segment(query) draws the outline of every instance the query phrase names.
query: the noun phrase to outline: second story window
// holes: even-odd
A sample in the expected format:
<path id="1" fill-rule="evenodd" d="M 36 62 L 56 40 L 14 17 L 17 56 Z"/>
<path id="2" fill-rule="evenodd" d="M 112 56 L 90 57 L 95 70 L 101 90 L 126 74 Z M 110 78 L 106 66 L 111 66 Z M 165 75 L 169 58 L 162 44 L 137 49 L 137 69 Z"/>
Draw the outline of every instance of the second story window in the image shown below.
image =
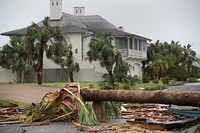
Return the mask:
<path id="1" fill-rule="evenodd" d="M 131 37 L 129 40 L 129 48 L 132 49 L 133 49 L 133 41 Z"/>
<path id="2" fill-rule="evenodd" d="M 139 50 L 142 51 L 142 40 L 139 40 Z"/>
<path id="3" fill-rule="evenodd" d="M 121 49 L 128 49 L 128 39 L 126 38 L 120 37 L 116 37 L 115 42 L 115 44 L 116 48 Z"/>
<path id="4" fill-rule="evenodd" d="M 134 50 L 138 50 L 138 40 L 136 39 L 134 39 Z"/>

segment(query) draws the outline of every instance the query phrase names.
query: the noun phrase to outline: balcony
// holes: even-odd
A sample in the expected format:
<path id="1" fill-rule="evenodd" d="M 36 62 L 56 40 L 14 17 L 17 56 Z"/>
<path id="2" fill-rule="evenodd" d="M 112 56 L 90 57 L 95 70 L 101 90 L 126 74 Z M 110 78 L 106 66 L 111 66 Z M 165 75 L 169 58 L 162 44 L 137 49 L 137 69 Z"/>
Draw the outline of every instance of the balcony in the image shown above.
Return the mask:
<path id="1" fill-rule="evenodd" d="M 119 49 L 119 50 L 121 53 L 123 57 L 130 57 L 138 59 L 147 59 L 147 52 L 146 51 L 142 51 L 130 49 L 129 50 L 127 49 Z"/>

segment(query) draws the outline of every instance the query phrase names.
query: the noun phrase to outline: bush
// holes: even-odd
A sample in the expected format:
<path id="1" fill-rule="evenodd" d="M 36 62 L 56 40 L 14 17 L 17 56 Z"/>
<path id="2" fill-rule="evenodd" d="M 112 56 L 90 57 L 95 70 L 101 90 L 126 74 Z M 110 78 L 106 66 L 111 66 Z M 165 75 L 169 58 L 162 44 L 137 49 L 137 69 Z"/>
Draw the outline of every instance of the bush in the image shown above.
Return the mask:
<path id="1" fill-rule="evenodd" d="M 154 85 L 155 84 L 159 84 L 159 79 L 157 78 L 153 80 Z"/>
<path id="2" fill-rule="evenodd" d="M 195 78 L 190 78 L 189 77 L 188 82 L 191 83 L 197 82 L 197 79 Z"/>
<path id="3" fill-rule="evenodd" d="M 134 84 L 137 83 L 141 83 L 141 79 L 137 76 L 133 76 L 133 77 L 129 75 L 127 76 L 122 79 L 122 83 L 124 83 L 124 84 L 123 88 L 126 89 L 131 89 Z"/>
<path id="4" fill-rule="evenodd" d="M 163 84 L 169 84 L 169 77 L 167 76 L 163 77 L 162 80 Z"/>
<path id="5" fill-rule="evenodd" d="M 100 82 L 99 85 L 100 89 L 107 90 L 115 90 L 119 89 L 119 85 L 116 83 L 111 82 L 107 81 L 102 81 L 104 82 Z"/>
<path id="6" fill-rule="evenodd" d="M 144 76 L 143 81 L 143 83 L 149 83 L 150 82 L 150 78 L 148 76 Z"/>

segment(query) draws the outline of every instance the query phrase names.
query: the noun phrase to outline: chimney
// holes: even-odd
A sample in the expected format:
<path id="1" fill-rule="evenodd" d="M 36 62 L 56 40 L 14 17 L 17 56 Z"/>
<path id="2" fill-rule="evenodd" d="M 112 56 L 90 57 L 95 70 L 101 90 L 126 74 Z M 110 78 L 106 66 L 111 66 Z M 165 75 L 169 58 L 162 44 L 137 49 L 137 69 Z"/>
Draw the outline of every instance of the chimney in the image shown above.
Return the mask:
<path id="1" fill-rule="evenodd" d="M 84 16 L 85 14 L 85 7 L 74 7 L 74 15 L 77 16 Z"/>
<path id="2" fill-rule="evenodd" d="M 121 26 L 120 25 L 119 30 L 124 31 L 124 28 Z"/>
<path id="3" fill-rule="evenodd" d="M 50 0 L 50 20 L 60 20 L 62 16 L 62 0 Z"/>

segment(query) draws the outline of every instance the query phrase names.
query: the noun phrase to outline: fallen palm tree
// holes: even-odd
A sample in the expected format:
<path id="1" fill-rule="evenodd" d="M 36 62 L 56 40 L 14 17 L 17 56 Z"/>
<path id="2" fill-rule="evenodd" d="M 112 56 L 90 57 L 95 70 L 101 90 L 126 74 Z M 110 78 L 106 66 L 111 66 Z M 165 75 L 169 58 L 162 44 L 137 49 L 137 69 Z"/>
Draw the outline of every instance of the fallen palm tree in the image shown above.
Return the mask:
<path id="1" fill-rule="evenodd" d="M 172 104 L 186 106 L 200 106 L 200 93 L 196 93 L 178 92 L 174 92 L 154 91 L 141 91 L 121 90 L 100 90 L 86 89 L 82 89 L 81 91 L 81 95 L 85 101 L 95 101 L 99 102 L 102 101 L 107 101 L 126 102 L 145 103 L 153 103 L 168 104 Z"/>
<path id="2" fill-rule="evenodd" d="M 80 95 L 80 86 L 76 84 L 69 84 L 71 85 L 66 85 L 66 88 L 61 89 L 60 91 L 52 92 L 47 93 L 43 98 L 40 104 L 30 109 L 27 115 L 21 116 L 20 118 L 28 122 L 33 123 L 29 125 L 40 125 L 49 124 L 50 122 L 57 121 L 66 120 L 73 121 L 73 120 L 77 121 L 81 124 L 88 125 L 96 125 L 98 121 L 91 105 L 85 104 L 82 99 Z"/>

